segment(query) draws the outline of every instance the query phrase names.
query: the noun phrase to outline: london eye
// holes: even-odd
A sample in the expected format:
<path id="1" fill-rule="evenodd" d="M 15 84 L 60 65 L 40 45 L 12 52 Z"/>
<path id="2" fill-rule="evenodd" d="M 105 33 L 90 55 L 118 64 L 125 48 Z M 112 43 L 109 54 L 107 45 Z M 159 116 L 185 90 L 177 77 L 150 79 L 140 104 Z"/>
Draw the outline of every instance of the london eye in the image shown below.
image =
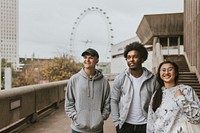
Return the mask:
<path id="1" fill-rule="evenodd" d="M 110 61 L 111 56 L 110 49 L 111 51 L 111 46 L 113 43 L 113 37 L 114 39 L 113 33 L 112 24 L 109 19 L 109 17 L 106 12 L 101 9 L 97 7 L 92 7 L 84 10 L 76 19 L 73 25 L 72 30 L 70 35 L 69 50 L 69 54 L 76 59 L 77 59 L 77 55 L 80 55 L 80 51 L 85 49 L 89 47 L 97 48 L 98 51 L 100 51 L 101 55 L 105 62 Z M 105 29 L 103 34 L 101 35 L 99 35 L 98 30 L 94 30 L 92 34 L 92 35 L 87 36 L 85 35 L 89 32 L 92 32 L 92 28 L 86 28 L 88 29 L 84 31 L 84 34 L 78 35 L 81 29 L 81 25 L 83 27 L 86 22 L 83 21 L 85 20 L 87 21 L 86 17 L 92 14 L 95 15 L 105 23 L 104 27 L 100 26 L 100 24 L 96 26 L 97 28 L 102 29 L 104 28 Z M 103 39 L 99 40 L 95 40 L 98 36 L 107 36 Z M 90 27 L 95 24 L 90 23 Z M 97 19 L 97 18 L 93 16 L 93 19 Z M 100 21 L 96 22 L 94 23 L 100 23 L 98 22 Z"/>

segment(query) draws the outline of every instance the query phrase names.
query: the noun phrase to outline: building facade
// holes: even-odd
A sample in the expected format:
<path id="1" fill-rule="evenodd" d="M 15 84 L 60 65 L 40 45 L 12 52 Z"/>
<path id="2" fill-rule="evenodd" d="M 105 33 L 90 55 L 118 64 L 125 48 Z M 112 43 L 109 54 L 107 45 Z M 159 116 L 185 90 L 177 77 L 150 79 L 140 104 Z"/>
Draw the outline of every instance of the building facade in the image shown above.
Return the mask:
<path id="1" fill-rule="evenodd" d="M 158 14 L 144 15 L 137 29 L 136 33 L 137 35 L 140 39 L 143 44 L 152 46 L 153 53 L 152 56 L 152 70 L 155 74 L 160 63 L 164 60 L 163 55 L 177 55 L 184 54 L 183 49 L 183 13 L 169 13 L 167 14 Z"/>
<path id="2" fill-rule="evenodd" d="M 0 53 L 1 59 L 5 59 L 6 61 L 7 62 L 12 63 L 12 67 L 17 68 L 18 63 L 19 65 L 19 55 L 18 36 L 18 0 L 0 0 Z"/>
<path id="3" fill-rule="evenodd" d="M 192 66 L 190 69 L 198 74 L 199 82 L 200 80 L 200 0 L 184 0 L 184 41 L 186 57 L 188 58 L 188 63 Z"/>

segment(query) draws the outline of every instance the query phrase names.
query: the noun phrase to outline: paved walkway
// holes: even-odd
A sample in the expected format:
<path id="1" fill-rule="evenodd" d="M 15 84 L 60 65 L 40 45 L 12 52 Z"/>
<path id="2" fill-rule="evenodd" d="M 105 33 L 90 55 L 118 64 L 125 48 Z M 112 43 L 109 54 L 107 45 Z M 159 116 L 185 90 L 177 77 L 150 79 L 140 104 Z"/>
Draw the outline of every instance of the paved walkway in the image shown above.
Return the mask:
<path id="1" fill-rule="evenodd" d="M 49 115 L 48 116 L 41 119 L 37 122 L 28 127 L 20 133 L 71 133 L 70 123 L 71 123 L 70 119 L 65 114 L 63 106 L 61 104 L 60 108 L 53 112 Z M 115 128 L 110 117 L 109 118 L 106 122 L 105 120 L 104 129 L 104 133 L 115 133 Z"/>

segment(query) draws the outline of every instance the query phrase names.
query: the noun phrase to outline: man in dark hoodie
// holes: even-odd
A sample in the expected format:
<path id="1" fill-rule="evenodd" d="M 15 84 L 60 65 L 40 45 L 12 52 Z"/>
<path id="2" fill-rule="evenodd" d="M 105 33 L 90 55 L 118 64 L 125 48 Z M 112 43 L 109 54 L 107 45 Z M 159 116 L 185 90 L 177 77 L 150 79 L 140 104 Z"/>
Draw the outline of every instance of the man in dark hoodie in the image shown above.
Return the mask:
<path id="1" fill-rule="evenodd" d="M 82 53 L 82 55 L 84 59 L 83 63 L 84 67 L 76 74 L 71 77 L 67 85 L 67 88 L 65 98 L 65 111 L 68 116 L 72 119 L 71 127 L 72 129 L 72 133 L 103 133 L 103 128 L 104 120 L 105 120 L 109 117 L 110 111 L 110 87 L 108 81 L 102 74 L 99 70 L 95 69 L 95 67 L 99 60 L 99 55 L 97 51 L 91 48 L 88 48 L 87 50 Z"/>

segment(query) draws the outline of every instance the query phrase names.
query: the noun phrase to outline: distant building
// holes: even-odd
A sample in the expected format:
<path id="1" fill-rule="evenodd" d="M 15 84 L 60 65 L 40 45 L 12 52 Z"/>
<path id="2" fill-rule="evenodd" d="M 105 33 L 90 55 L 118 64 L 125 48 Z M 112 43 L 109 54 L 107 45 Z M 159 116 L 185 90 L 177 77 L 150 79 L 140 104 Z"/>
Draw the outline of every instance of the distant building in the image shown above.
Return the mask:
<path id="1" fill-rule="evenodd" d="M 40 62 L 45 61 L 49 61 L 53 59 L 39 58 L 26 58 L 20 57 L 19 59 L 19 63 L 17 67 L 18 67 L 18 70 L 21 70 L 24 66 L 29 65 L 32 61 L 36 61 Z"/>
<path id="2" fill-rule="evenodd" d="M 26 58 L 20 57 L 19 59 L 19 63 L 22 64 L 26 64 L 31 62 L 32 61 L 49 61 L 53 59 L 49 58 Z"/>
<path id="3" fill-rule="evenodd" d="M 98 63 L 96 68 L 102 72 L 104 74 L 110 74 L 110 70 L 111 72 L 110 68 L 111 64 L 110 62 L 100 62 Z"/>
<path id="4" fill-rule="evenodd" d="M 15 69 L 19 63 L 19 56 L 18 37 L 18 0 L 1 0 L 0 3 L 0 53 L 1 59 L 6 59 L 7 62 L 12 63 L 12 65 Z"/>

